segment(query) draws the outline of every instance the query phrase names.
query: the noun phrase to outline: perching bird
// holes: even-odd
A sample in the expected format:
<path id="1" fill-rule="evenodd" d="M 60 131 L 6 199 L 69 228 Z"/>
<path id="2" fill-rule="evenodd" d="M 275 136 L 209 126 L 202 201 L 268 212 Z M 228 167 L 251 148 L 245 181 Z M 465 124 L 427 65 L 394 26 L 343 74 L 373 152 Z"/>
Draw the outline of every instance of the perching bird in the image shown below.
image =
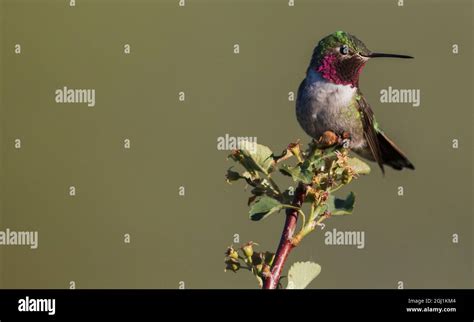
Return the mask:
<path id="1" fill-rule="evenodd" d="M 394 143 L 384 134 L 375 119 L 372 109 L 359 89 L 359 76 L 363 67 L 370 58 L 380 57 L 413 58 L 405 55 L 375 53 L 370 51 L 363 42 L 354 36 L 342 31 L 338 31 L 322 39 L 315 48 L 305 78 L 299 87 L 296 105 L 296 114 L 299 123 L 307 134 L 317 140 L 328 130 L 340 137 L 349 137 L 349 148 L 361 156 L 372 161 L 376 161 L 384 173 L 384 163 L 398 170 L 405 168 L 415 169 L 413 165 Z"/>

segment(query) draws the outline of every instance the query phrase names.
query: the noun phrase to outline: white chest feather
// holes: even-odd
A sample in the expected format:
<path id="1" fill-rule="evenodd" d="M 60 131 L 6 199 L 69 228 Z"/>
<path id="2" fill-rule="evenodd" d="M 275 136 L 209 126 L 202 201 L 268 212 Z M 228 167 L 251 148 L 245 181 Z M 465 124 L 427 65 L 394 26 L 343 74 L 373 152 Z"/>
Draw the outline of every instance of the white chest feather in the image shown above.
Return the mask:
<path id="1" fill-rule="evenodd" d="M 296 112 L 298 120 L 303 129 L 312 137 L 316 139 L 320 138 L 326 130 L 336 133 L 348 132 L 351 137 L 351 148 L 359 149 L 364 147 L 366 143 L 364 137 L 363 127 L 357 107 L 353 104 L 354 96 L 357 95 L 357 88 L 349 85 L 340 85 L 329 82 L 321 77 L 320 74 L 314 71 L 310 71 L 307 75 L 304 84 L 305 86 L 300 88 L 299 99 L 296 105 Z"/>
<path id="2" fill-rule="evenodd" d="M 318 73 L 312 70 L 307 74 L 307 79 L 310 95 L 312 99 L 313 113 L 313 118 L 315 118 L 318 113 L 333 113 L 338 114 L 340 110 L 346 108 L 350 105 L 353 98 L 356 93 L 357 88 L 350 85 L 345 85 L 335 84 L 326 80 Z"/>

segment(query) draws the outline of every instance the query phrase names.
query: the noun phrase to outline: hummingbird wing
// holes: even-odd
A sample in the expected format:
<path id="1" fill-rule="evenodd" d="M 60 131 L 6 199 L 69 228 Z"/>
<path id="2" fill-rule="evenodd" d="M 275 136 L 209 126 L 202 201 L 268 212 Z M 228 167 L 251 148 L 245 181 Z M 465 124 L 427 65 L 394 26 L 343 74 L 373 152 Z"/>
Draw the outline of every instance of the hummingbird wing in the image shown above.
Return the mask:
<path id="1" fill-rule="evenodd" d="M 374 114 L 370 106 L 360 91 L 358 91 L 356 100 L 359 112 L 361 116 L 361 120 L 363 125 L 364 136 L 368 144 L 370 150 L 375 160 L 378 164 L 384 174 L 383 160 L 381 148 L 379 143 L 377 130 L 375 125 Z"/>
<path id="2" fill-rule="evenodd" d="M 370 106 L 359 90 L 358 95 L 356 99 L 363 126 L 364 136 L 367 142 L 372 155 L 374 159 L 378 164 L 384 174 L 384 169 L 383 164 L 386 164 L 397 170 L 401 170 L 404 168 L 414 169 L 414 165 L 410 162 L 403 152 L 397 147 L 393 141 L 388 138 L 378 126 L 375 120 L 373 112 Z"/>

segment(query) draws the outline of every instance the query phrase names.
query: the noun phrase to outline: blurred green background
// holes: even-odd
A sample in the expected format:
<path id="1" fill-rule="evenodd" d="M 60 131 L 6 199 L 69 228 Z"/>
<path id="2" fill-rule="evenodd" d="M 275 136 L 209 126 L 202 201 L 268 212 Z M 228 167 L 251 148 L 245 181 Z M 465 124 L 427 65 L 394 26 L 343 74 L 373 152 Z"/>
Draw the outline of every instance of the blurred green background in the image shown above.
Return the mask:
<path id="1" fill-rule="evenodd" d="M 361 88 L 376 113 L 378 122 L 415 164 L 417 170 L 397 172 L 389 169 L 384 177 L 373 163 L 372 174 L 349 185 L 358 196 L 354 215 L 327 220 L 326 230 L 365 231 L 365 247 L 324 245 L 324 230 L 312 234 L 291 254 L 289 262 L 311 260 L 322 265 L 322 273 L 310 286 L 316 288 L 396 288 L 401 280 L 406 288 L 473 288 L 472 199 L 472 86 L 472 1 L 405 1 L 404 7 L 397 7 L 397 1 L 298 1 L 290 8 L 287 0 L 248 1 L 186 0 L 186 7 L 178 7 L 178 0 L 156 1 L 133 0 L 101 1 L 77 0 L 74 8 L 65 0 L 0 0 L 1 74 L 1 199 L 0 230 L 38 230 L 40 247 L 0 246 L 0 288 L 68 288 L 71 280 L 80 288 L 177 288 L 182 280 L 188 288 L 256 288 L 256 282 L 249 272 L 224 273 L 224 252 L 237 232 L 242 243 L 251 240 L 260 243 L 259 250 L 275 251 L 284 219 L 283 213 L 256 223 L 248 220 L 247 196 L 243 183 L 228 185 L 223 176 L 232 163 L 226 160 L 228 152 L 216 150 L 219 135 L 256 136 L 259 142 L 279 153 L 288 143 L 299 138 L 305 143 L 310 140 L 295 121 L 294 102 L 288 101 L 288 92 L 297 90 L 317 40 L 339 29 L 358 35 L 373 51 L 411 54 L 416 60 L 376 60 L 369 62 L 360 80 Z M 55 104 L 54 90 L 64 87 L 96 89 L 96 107 L 90 108 L 83 104 Z M 421 90 L 421 106 L 416 108 L 408 104 L 380 104 L 380 90 L 388 87 Z M 76 186 L 77 196 L 68 197 L 68 186 Z M 131 150 L 123 149 L 123 139 L 131 139 Z M 123 44 L 131 44 L 131 54 L 123 54 Z M 22 139 L 22 149 L 14 149 L 14 139 Z M 405 196 L 397 196 L 397 186 L 404 186 Z M 21 55 L 14 54 L 14 44 L 21 44 Z M 240 44 L 240 55 L 233 54 L 233 44 Z M 461 52 L 452 55 L 452 44 L 458 44 Z M 186 101 L 178 101 L 179 91 L 185 91 Z M 452 149 L 452 139 L 459 139 L 459 149 Z M 185 186 L 185 197 L 178 196 L 178 187 Z M 131 234 L 131 244 L 124 244 L 125 233 Z M 452 243 L 452 234 L 459 234 L 459 244 Z"/>

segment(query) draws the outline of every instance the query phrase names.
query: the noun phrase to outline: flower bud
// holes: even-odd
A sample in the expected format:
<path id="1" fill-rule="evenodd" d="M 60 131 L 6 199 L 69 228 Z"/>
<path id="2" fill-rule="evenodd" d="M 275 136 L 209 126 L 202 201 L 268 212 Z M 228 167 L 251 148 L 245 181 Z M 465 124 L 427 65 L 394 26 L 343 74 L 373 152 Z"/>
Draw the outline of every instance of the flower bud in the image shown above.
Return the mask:
<path id="1" fill-rule="evenodd" d="M 233 259 L 237 260 L 238 258 L 238 252 L 230 246 L 231 247 L 228 247 L 225 254 L 231 259 Z"/>
<path id="2" fill-rule="evenodd" d="M 254 243 L 251 241 L 246 244 L 242 246 L 242 250 L 246 258 L 251 260 L 252 256 L 254 252 L 253 247 Z"/>
<path id="3" fill-rule="evenodd" d="M 302 155 L 301 148 L 299 142 L 295 142 L 297 143 L 293 143 L 289 144 L 287 149 L 297 158 L 298 162 L 302 163 L 304 161 Z"/>
<path id="4" fill-rule="evenodd" d="M 229 259 L 225 261 L 226 265 L 226 267 L 224 271 L 231 270 L 234 272 L 237 272 L 240 268 L 240 263 L 236 260 L 232 258 L 229 258 Z"/>

